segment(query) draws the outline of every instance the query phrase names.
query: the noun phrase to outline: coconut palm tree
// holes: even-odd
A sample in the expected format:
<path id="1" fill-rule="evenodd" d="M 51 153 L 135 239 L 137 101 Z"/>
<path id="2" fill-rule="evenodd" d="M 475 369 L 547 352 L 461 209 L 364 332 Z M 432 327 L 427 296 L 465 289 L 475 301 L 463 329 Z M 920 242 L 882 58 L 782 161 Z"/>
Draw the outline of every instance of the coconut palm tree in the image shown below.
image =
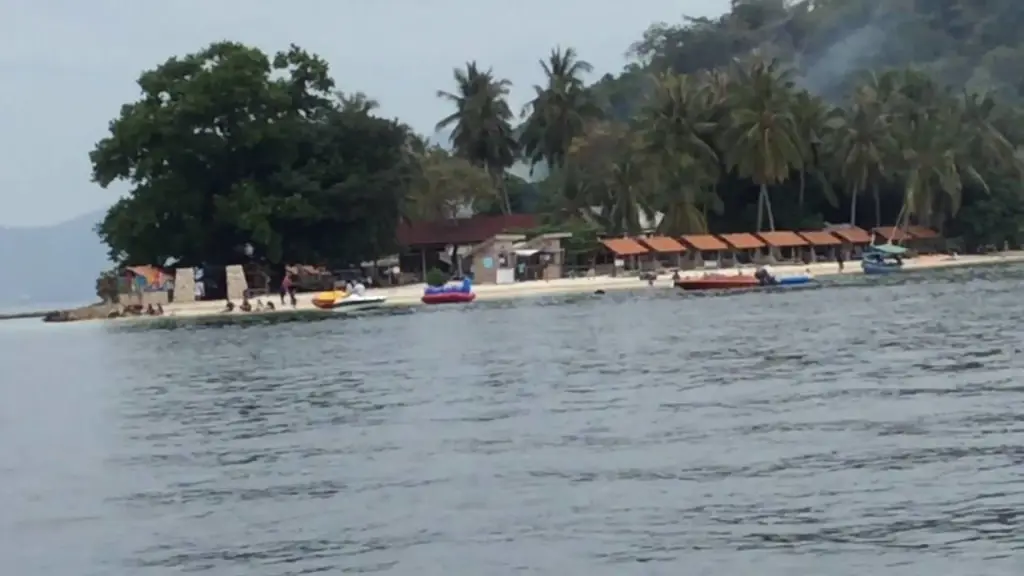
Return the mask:
<path id="1" fill-rule="evenodd" d="M 525 120 L 520 136 L 520 142 L 525 157 L 534 165 L 542 161 L 547 163 L 549 171 L 563 167 L 572 140 L 583 134 L 587 121 L 601 117 L 601 110 L 584 85 L 582 76 L 592 71 L 592 65 L 579 58 L 574 48 L 563 49 L 555 47 L 546 61 L 539 61 L 547 81 L 545 86 L 534 85 L 535 96 L 523 109 L 522 116 Z"/>
<path id="2" fill-rule="evenodd" d="M 871 186 L 875 209 L 875 226 L 881 226 L 881 204 L 879 185 L 889 166 L 896 163 L 899 150 L 881 103 L 876 98 L 877 92 L 869 88 L 858 89 L 852 108 L 829 120 L 834 129 L 834 152 L 837 157 L 839 174 L 846 183 L 851 196 L 850 215 L 850 225 L 857 225 L 857 206 L 859 195 Z"/>
<path id="3" fill-rule="evenodd" d="M 675 234 L 705 232 L 707 228 L 707 212 L 709 208 L 718 211 L 722 205 L 714 190 L 719 174 L 719 160 L 717 152 L 709 143 L 716 127 L 709 119 L 708 99 L 699 83 L 690 77 L 669 72 L 656 76 L 653 83 L 654 88 L 638 119 L 642 149 L 660 173 L 659 193 L 653 203 L 666 214 L 660 226 L 664 232 Z"/>
<path id="4" fill-rule="evenodd" d="M 786 181 L 792 169 L 802 170 L 804 166 L 799 130 L 791 110 L 792 84 L 787 73 L 779 68 L 776 62 L 755 61 L 752 65 L 735 67 L 736 79 L 727 103 L 731 110 L 726 131 L 720 144 L 726 152 L 726 164 L 741 177 L 751 179 L 759 188 L 757 215 L 757 229 L 762 231 L 763 215 L 767 212 L 770 229 L 775 229 L 768 187 Z"/>
<path id="5" fill-rule="evenodd" d="M 513 117 L 507 98 L 511 84 L 508 80 L 496 78 L 491 70 L 482 71 L 476 62 L 469 62 L 464 69 L 454 69 L 454 77 L 456 88 L 454 92 L 438 91 L 437 96 L 454 104 L 456 111 L 438 122 L 436 130 L 451 130 L 450 140 L 455 154 L 487 170 L 502 199 L 503 212 L 511 213 L 511 206 L 504 183 L 504 172 L 515 162 L 517 144 L 511 124 Z"/>
<path id="6" fill-rule="evenodd" d="M 818 184 L 821 192 L 827 202 L 834 206 L 837 201 L 826 173 L 826 166 L 823 160 L 824 144 L 830 140 L 830 133 L 837 123 L 832 119 L 839 116 L 840 110 L 827 106 L 825 102 L 804 90 L 800 90 L 794 96 L 790 107 L 797 126 L 803 165 L 798 171 L 799 180 L 798 197 L 798 207 L 803 217 L 806 191 L 806 179 L 809 174 Z"/>
<path id="7" fill-rule="evenodd" d="M 360 91 L 352 93 L 347 93 L 343 91 L 337 91 L 335 94 L 341 106 L 342 110 L 348 112 L 369 113 L 379 108 L 379 102 Z"/>

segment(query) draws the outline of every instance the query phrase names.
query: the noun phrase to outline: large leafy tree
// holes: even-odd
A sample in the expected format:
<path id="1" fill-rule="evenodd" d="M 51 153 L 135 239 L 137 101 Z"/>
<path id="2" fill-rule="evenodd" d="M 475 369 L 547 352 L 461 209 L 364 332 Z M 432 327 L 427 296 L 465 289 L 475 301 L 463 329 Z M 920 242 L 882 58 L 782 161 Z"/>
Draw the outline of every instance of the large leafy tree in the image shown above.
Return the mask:
<path id="1" fill-rule="evenodd" d="M 507 101 L 510 84 L 509 80 L 496 78 L 491 70 L 481 70 L 476 62 L 469 62 L 464 69 L 454 69 L 455 92 L 438 91 L 437 96 L 453 104 L 456 110 L 436 124 L 437 130 L 451 130 L 450 141 L 456 154 L 487 170 L 495 187 L 502 194 L 504 212 L 511 213 L 511 207 L 504 181 L 504 172 L 516 161 L 518 144 L 511 123 L 514 116 Z"/>
<path id="2" fill-rule="evenodd" d="M 411 220 L 439 220 L 456 218 L 460 213 L 468 210 L 475 212 L 484 204 L 495 200 L 497 193 L 489 176 L 485 170 L 472 164 L 465 159 L 454 155 L 439 146 L 430 146 L 417 157 L 417 171 L 411 185 L 407 205 L 407 217 Z"/>
<path id="3" fill-rule="evenodd" d="M 112 207 L 97 229 L 116 263 L 163 264 L 170 258 L 184 265 L 226 265 L 254 258 L 278 265 L 288 262 L 346 263 L 375 256 L 393 247 L 397 222 L 410 172 L 404 148 L 408 135 L 405 126 L 370 116 L 367 106 L 342 106 L 332 93 L 334 83 L 323 60 L 294 46 L 271 57 L 257 49 L 233 42 L 220 42 L 182 58 L 172 58 L 139 76 L 140 99 L 125 105 L 110 125 L 110 133 L 92 150 L 93 180 L 105 187 L 119 180 L 129 183 L 129 193 Z"/>

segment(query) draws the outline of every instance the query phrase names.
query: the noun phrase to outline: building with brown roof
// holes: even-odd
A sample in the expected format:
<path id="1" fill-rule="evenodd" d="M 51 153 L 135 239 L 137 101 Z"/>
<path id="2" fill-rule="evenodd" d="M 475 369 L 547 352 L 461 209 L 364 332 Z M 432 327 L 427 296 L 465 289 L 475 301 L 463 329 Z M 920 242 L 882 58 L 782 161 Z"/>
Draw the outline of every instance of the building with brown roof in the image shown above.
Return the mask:
<path id="1" fill-rule="evenodd" d="M 797 233 L 809 243 L 805 253 L 808 257 L 809 261 L 814 262 L 820 260 L 831 261 L 836 259 L 837 253 L 836 251 L 841 249 L 843 242 L 839 237 L 829 232 L 822 230 L 816 230 L 812 231 L 801 231 Z"/>
<path id="2" fill-rule="evenodd" d="M 680 237 L 680 241 L 687 249 L 682 268 L 704 268 L 709 261 L 719 266 L 723 253 L 729 251 L 729 246 L 718 237 L 708 234 L 694 235 L 684 235 Z"/>
<path id="3" fill-rule="evenodd" d="M 806 250 L 809 245 L 808 241 L 794 232 L 790 231 L 769 231 L 756 234 L 765 244 L 770 250 L 773 257 L 779 259 L 787 261 L 800 261 L 804 260 Z"/>
<path id="4" fill-rule="evenodd" d="M 564 257 L 560 245 L 562 235 L 547 235 L 542 247 L 520 245 L 528 239 L 519 232 L 538 227 L 537 216 L 532 214 L 513 214 L 508 215 L 479 215 L 471 217 L 433 221 L 403 222 L 397 228 L 398 242 L 404 252 L 398 257 L 401 271 L 415 270 L 415 278 L 422 279 L 428 269 L 436 267 L 451 273 L 471 272 L 476 283 L 509 282 L 515 281 L 518 273 L 534 259 L 537 265 L 549 268 L 539 274 L 548 279 L 561 276 L 561 263 Z M 558 243 L 557 251 L 551 247 Z"/>
<path id="5" fill-rule="evenodd" d="M 766 246 L 765 242 L 760 239 L 755 235 L 747 233 L 733 233 L 729 234 L 722 234 L 718 236 L 728 245 L 733 258 L 737 264 L 753 263 L 759 260 L 760 250 Z"/>
<path id="6" fill-rule="evenodd" d="M 636 239 L 642 244 L 651 249 L 652 262 L 659 264 L 663 267 L 673 267 L 677 268 L 681 267 L 683 254 L 686 252 L 686 247 L 675 239 L 667 236 L 650 236 Z"/>

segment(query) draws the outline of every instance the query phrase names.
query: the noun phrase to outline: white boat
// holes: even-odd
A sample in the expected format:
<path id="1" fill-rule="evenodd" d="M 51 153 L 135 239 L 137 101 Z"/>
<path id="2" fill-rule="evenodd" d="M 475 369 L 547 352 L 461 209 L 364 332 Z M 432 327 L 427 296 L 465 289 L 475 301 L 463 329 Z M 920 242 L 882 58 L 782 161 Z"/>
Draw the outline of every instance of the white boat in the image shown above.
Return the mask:
<path id="1" fill-rule="evenodd" d="M 315 295 L 312 300 L 313 305 L 319 309 L 343 312 L 350 312 L 380 308 L 385 304 L 387 299 L 385 296 L 373 295 L 363 295 L 352 293 L 348 293 L 342 290 L 322 292 Z"/>

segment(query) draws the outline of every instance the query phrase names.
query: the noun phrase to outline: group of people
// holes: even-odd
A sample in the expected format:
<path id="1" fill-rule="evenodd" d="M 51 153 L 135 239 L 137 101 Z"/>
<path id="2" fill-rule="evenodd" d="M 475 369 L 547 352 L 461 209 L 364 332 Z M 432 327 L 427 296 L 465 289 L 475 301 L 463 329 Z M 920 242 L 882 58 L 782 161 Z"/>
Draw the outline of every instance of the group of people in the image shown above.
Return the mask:
<path id="1" fill-rule="evenodd" d="M 241 304 L 237 305 L 228 298 L 223 312 L 233 312 L 237 309 L 242 312 L 252 312 L 273 311 L 277 308 L 269 298 L 265 303 L 257 298 L 254 305 L 247 291 L 243 296 Z M 293 309 L 297 307 L 295 279 L 293 275 L 286 275 L 279 286 L 279 293 L 281 306 L 286 305 L 286 298 Z M 349 282 L 345 284 L 344 290 L 348 293 L 363 296 L 366 292 L 366 285 L 361 281 Z"/>
<path id="2" fill-rule="evenodd" d="M 285 304 L 288 297 L 291 307 L 296 309 L 297 305 L 295 278 L 290 274 L 286 274 L 281 283 L 279 289 L 280 301 L 282 308 Z M 252 312 L 275 311 L 276 307 L 272 300 L 268 299 L 265 304 L 261 299 L 255 299 L 255 306 L 250 299 L 248 292 L 245 292 L 241 304 L 236 308 L 242 312 Z M 224 312 L 233 312 L 237 306 L 229 299 L 227 299 Z"/>
<path id="3" fill-rule="evenodd" d="M 262 300 L 256 298 L 255 307 L 251 302 L 247 293 L 243 295 L 242 303 L 237 307 L 240 312 L 253 312 L 274 311 L 276 308 L 272 300 L 268 300 L 265 305 Z M 236 305 L 228 298 L 224 311 L 227 312 L 234 312 Z"/>

